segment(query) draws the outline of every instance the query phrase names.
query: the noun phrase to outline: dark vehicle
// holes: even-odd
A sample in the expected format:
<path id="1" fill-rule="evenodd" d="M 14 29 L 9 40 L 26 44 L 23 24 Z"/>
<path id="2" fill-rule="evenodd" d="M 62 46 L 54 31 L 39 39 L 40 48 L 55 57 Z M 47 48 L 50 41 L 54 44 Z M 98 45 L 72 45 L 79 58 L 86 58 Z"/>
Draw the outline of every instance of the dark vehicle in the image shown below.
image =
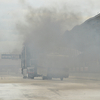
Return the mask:
<path id="1" fill-rule="evenodd" d="M 28 47 L 27 50 L 25 46 L 22 52 L 21 60 L 21 64 L 22 70 L 23 78 L 30 78 L 34 79 L 34 77 L 38 77 L 41 76 L 43 80 L 45 79 L 60 78 L 62 81 L 64 77 L 65 78 L 68 78 L 69 76 L 69 68 L 68 68 L 66 63 L 67 57 L 66 55 L 60 55 L 58 54 L 54 55 L 56 54 L 43 55 L 41 56 L 40 54 L 39 58 L 35 59 L 33 55 L 29 53 L 31 53 L 32 52 L 28 52 Z"/>

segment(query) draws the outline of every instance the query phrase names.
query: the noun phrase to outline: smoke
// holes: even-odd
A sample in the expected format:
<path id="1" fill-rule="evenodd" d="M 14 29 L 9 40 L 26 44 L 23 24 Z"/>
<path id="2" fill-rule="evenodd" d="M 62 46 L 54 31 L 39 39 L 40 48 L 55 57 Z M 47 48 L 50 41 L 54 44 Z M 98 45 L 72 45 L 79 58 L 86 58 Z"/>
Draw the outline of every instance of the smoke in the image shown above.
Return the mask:
<path id="1" fill-rule="evenodd" d="M 26 14 L 24 23 L 20 21 L 21 22 L 17 22 L 16 27 L 22 37 L 23 35 L 23 45 L 24 45 L 29 48 L 29 52 L 31 52 L 31 55 L 38 56 L 39 59 L 40 57 L 40 61 L 38 61 L 42 63 L 44 62 L 48 62 L 48 58 L 49 60 L 49 64 L 47 63 L 49 66 L 53 66 L 51 64 L 55 62 L 58 63 L 57 66 L 59 65 L 73 67 L 87 67 L 94 68 L 94 66 L 98 67 L 97 63 L 100 59 L 99 56 L 98 51 L 100 51 L 99 45 L 100 41 L 99 37 L 99 25 L 98 20 L 91 20 L 87 21 L 80 25 L 77 24 L 79 24 L 83 21 L 82 14 L 76 11 L 72 10 L 70 12 L 70 6 L 64 5 L 65 6 L 59 9 L 59 10 L 55 8 L 37 8 L 37 9 L 30 7 L 32 6 L 27 5 L 27 14 Z M 45 55 L 49 55 L 49 58 L 45 57 Z M 57 53 L 60 56 L 58 57 L 57 57 Z M 52 60 L 49 59 L 51 56 Z M 55 60 L 52 62 L 53 58 Z M 98 34 L 94 34 L 98 32 Z M 44 54 L 41 56 L 39 55 Z M 25 1 L 24 4 L 26 4 Z M 62 56 L 63 54 L 63 58 Z"/>
<path id="2" fill-rule="evenodd" d="M 66 11 L 66 12 L 62 10 L 60 10 L 60 11 L 55 8 L 48 9 L 46 8 L 41 8 L 35 9 L 28 5 L 28 12 L 25 17 L 25 23 L 19 22 L 18 22 L 16 26 L 17 26 L 17 28 L 20 33 L 24 38 L 24 40 L 23 40 L 25 44 L 29 44 L 32 43 L 32 47 L 35 49 L 37 48 L 39 50 L 46 53 L 56 52 L 60 50 L 62 49 L 60 48 L 64 48 L 63 35 L 64 31 L 67 29 L 69 30 L 77 24 L 81 22 L 82 21 L 81 14 L 76 14 L 73 12 L 67 12 L 67 8 Z"/>
<path id="3" fill-rule="evenodd" d="M 99 24 L 100 18 L 100 14 L 96 15 L 96 16 L 89 19 L 82 24 L 73 28 L 71 31 L 66 31 L 64 35 L 64 36 L 66 43 L 69 43 L 69 47 L 75 48 L 80 51 L 81 51 L 81 54 L 76 58 L 78 59 L 76 64 L 73 65 L 79 67 L 81 66 L 82 67 L 87 67 L 94 72 L 94 71 L 98 72 L 96 71 L 100 71 L 100 67 L 99 69 L 100 63 L 99 64 L 100 58 L 100 52 L 99 54 L 100 48 L 100 23 Z"/>

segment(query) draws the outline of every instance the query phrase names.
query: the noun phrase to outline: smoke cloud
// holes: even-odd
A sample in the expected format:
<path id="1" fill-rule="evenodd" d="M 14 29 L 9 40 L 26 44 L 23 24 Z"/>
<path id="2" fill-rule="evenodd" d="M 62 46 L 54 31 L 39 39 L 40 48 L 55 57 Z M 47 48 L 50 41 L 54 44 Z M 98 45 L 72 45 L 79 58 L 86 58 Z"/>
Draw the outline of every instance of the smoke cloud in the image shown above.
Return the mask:
<path id="1" fill-rule="evenodd" d="M 63 8 L 58 10 L 59 9 L 53 8 L 37 8 L 37 9 L 30 7 L 32 6 L 27 5 L 27 11 L 28 11 L 25 17 L 25 22 L 18 22 L 16 26 L 18 31 L 19 31 L 21 36 L 23 36 L 23 45 L 30 47 L 30 53 L 36 56 L 43 54 L 42 58 L 41 56 L 40 58 L 45 61 L 41 61 L 39 62 L 44 62 L 47 60 L 45 56 L 44 55 L 52 54 L 50 56 L 57 54 L 59 54 L 59 55 L 58 59 L 62 55 L 66 56 L 61 63 L 62 66 L 68 65 L 70 67 L 89 67 L 94 69 L 94 66 L 98 67 L 99 64 L 96 63 L 100 60 L 98 53 L 96 52 L 100 51 L 99 44 L 100 40 L 99 37 L 100 37 L 98 32 L 98 34 L 94 34 L 99 30 L 99 22 L 97 25 L 98 20 L 94 20 L 92 19 L 87 21 L 80 25 L 77 24 L 80 24 L 83 20 L 81 14 L 82 13 L 77 13 L 77 11 L 71 10 L 71 12 L 67 6 L 67 5 L 63 7 L 65 8 L 63 11 Z M 62 63 L 63 61 L 63 65 Z"/>
<path id="2" fill-rule="evenodd" d="M 20 22 L 18 23 L 17 24 L 17 28 L 22 36 L 24 37 L 23 42 L 27 44 L 28 43 L 32 43 L 32 45 L 34 48 L 34 49 L 38 48 L 37 49 L 41 50 L 41 51 L 46 53 L 55 52 L 58 50 L 62 50 L 59 48 L 64 48 L 63 35 L 66 29 L 70 30 L 71 28 L 82 21 L 81 14 L 79 15 L 80 14 L 76 14 L 73 12 L 68 13 L 66 9 L 66 12 L 63 12 L 63 10 L 61 11 L 56 10 L 58 9 L 53 8 L 49 9 L 45 8 L 41 8 L 35 9 L 30 6 L 28 6 L 28 12 L 25 17 L 25 23 Z"/>

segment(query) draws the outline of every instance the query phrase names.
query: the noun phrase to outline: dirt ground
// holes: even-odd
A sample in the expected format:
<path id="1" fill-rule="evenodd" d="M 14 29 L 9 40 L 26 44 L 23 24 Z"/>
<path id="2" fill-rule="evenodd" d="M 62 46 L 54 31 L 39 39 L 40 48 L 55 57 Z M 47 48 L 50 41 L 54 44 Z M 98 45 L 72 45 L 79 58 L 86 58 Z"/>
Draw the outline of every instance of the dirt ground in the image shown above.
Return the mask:
<path id="1" fill-rule="evenodd" d="M 100 80 L 96 79 L 89 79 L 69 77 L 68 79 L 64 79 L 63 81 L 60 81 L 60 79 L 44 80 L 43 80 L 40 78 L 35 78 L 34 80 L 30 79 L 22 79 L 22 77 L 5 76 L 1 76 L 0 79 L 0 100 L 100 100 Z"/>

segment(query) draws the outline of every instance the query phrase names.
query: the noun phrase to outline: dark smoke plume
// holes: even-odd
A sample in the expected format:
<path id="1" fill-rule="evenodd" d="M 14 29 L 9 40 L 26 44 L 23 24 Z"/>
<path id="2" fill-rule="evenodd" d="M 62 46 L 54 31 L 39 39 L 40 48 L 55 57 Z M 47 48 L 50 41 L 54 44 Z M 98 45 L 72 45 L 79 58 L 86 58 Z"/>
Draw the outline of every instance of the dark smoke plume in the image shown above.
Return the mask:
<path id="1" fill-rule="evenodd" d="M 29 48 L 29 52 L 31 52 L 31 55 L 27 55 L 30 56 L 36 57 L 36 59 L 40 59 L 37 61 L 42 63 L 38 65 L 49 66 L 51 66 L 52 63 L 57 62 L 59 62 L 54 66 L 61 67 L 60 65 L 65 66 L 70 66 L 71 60 L 67 59 L 70 57 L 78 55 L 80 53 L 76 50 L 72 50 L 68 47 L 67 47 L 69 43 L 66 43 L 63 39 L 63 35 L 65 31 L 65 30 L 69 30 L 77 24 L 81 22 L 82 20 L 81 14 L 79 14 L 72 12 L 67 11 L 67 9 L 66 8 L 66 12 L 62 10 L 60 10 L 53 8 L 49 9 L 45 8 L 41 8 L 35 9 L 28 5 L 27 9 L 28 11 L 25 17 L 25 19 L 24 23 L 22 22 L 21 21 L 16 24 L 16 26 L 21 36 L 23 36 L 23 47 L 24 45 L 27 46 Z M 48 54 L 49 58 L 47 56 Z M 60 55 L 58 56 L 55 55 Z M 56 58 L 54 57 L 55 56 L 56 56 Z"/>
<path id="2" fill-rule="evenodd" d="M 23 40 L 25 44 L 32 43 L 32 47 L 35 49 L 37 49 L 43 52 L 47 53 L 56 52 L 60 50 L 60 51 L 64 51 L 60 49 L 63 48 L 64 48 L 66 44 L 63 41 L 63 34 L 66 29 L 70 29 L 78 23 L 81 22 L 81 17 L 76 14 L 71 12 L 72 13 L 68 13 L 66 9 L 66 12 L 60 11 L 59 11 L 55 9 L 54 8 L 50 9 L 43 8 L 35 9 L 29 6 L 28 7 L 28 12 L 25 17 L 26 20 L 25 21 L 27 22 L 23 23 L 21 22 L 17 23 L 17 28 L 19 31 L 22 36 L 23 34 L 24 39 L 25 40 Z"/>
<path id="3" fill-rule="evenodd" d="M 28 5 L 27 10 L 28 8 L 28 12 L 25 17 L 25 23 L 21 22 L 21 21 L 17 23 L 17 28 L 22 36 L 24 37 L 23 39 L 24 45 L 26 45 L 30 47 L 31 54 L 33 54 L 37 56 L 41 54 L 41 53 L 44 55 L 51 54 L 67 55 L 69 58 L 65 60 L 64 65 L 67 65 L 71 67 L 89 67 L 95 69 L 94 66 L 98 67 L 99 66 L 98 61 L 100 61 L 100 57 L 99 56 L 98 51 L 100 51 L 100 47 L 99 46 L 100 42 L 99 35 L 99 23 L 98 16 L 90 20 L 88 20 L 82 24 L 75 27 L 73 27 L 82 21 L 82 19 L 81 14 L 76 14 L 78 13 L 71 12 L 67 9 L 63 11 L 64 10 L 59 10 L 52 8 L 53 9 L 41 8 L 35 9 Z M 44 59 L 45 60 L 40 62 L 42 62 L 46 61 L 46 58 L 43 56 L 38 58 Z M 72 29 L 71 31 L 69 30 Z"/>

